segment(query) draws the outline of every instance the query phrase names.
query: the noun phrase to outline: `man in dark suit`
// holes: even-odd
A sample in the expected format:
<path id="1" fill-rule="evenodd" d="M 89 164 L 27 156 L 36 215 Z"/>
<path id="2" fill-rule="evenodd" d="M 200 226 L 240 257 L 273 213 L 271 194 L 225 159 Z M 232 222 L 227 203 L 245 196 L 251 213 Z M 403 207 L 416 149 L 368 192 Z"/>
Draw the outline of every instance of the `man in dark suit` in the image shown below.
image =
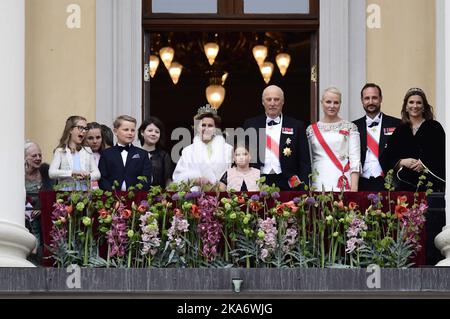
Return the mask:
<path id="1" fill-rule="evenodd" d="M 104 150 L 101 154 L 99 165 L 99 169 L 101 174 L 101 178 L 99 184 L 100 188 L 104 190 L 111 190 L 116 180 L 118 183 L 117 190 L 126 191 L 130 186 L 134 186 L 139 183 L 143 185 L 142 190 L 148 190 L 151 184 L 152 168 L 151 163 L 147 151 L 132 145 L 135 137 L 136 127 L 136 120 L 132 117 L 125 115 L 121 115 L 114 122 L 114 133 L 117 137 L 118 143 L 114 146 Z M 147 181 L 138 180 L 138 176 L 145 176 Z"/>
<path id="2" fill-rule="evenodd" d="M 361 89 L 361 99 L 366 115 L 359 119 L 354 121 L 358 128 L 360 136 L 362 172 L 359 179 L 359 191 L 384 191 L 384 176 L 386 172 L 382 170 L 379 159 L 381 158 L 383 152 L 387 146 L 388 140 L 395 130 L 401 123 L 400 119 L 383 114 L 380 110 L 382 101 L 382 92 L 380 87 L 373 83 L 368 83 Z"/>
<path id="3" fill-rule="evenodd" d="M 266 113 L 246 120 L 244 124 L 244 129 L 253 128 L 257 130 L 257 145 L 250 145 L 250 150 L 258 154 L 253 154 L 253 158 L 258 158 L 255 167 L 261 169 L 261 175 L 266 177 L 266 184 L 270 185 L 274 184 L 282 190 L 300 190 L 309 184 L 308 177 L 311 170 L 309 147 L 303 122 L 297 120 L 283 115 L 282 111 L 284 103 L 284 92 L 277 86 L 271 85 L 264 90 L 262 96 L 262 103 Z"/>

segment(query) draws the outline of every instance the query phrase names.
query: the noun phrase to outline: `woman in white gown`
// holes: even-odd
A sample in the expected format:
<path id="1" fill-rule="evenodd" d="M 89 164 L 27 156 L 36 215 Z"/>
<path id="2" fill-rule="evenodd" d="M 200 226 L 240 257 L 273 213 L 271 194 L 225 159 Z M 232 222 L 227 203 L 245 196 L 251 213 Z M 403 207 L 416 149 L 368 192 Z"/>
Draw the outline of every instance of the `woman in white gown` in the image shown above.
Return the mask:
<path id="1" fill-rule="evenodd" d="M 233 147 L 225 142 L 220 130 L 220 118 L 217 114 L 216 110 L 208 105 L 199 108 L 197 115 L 194 117 L 195 123 L 194 128 L 196 133 L 192 144 L 184 148 L 173 174 L 173 182 L 193 182 L 197 185 L 206 184 L 214 184 L 218 182 L 225 171 L 231 167 Z"/>
<path id="2" fill-rule="evenodd" d="M 360 139 L 358 130 L 355 124 L 344 120 L 338 116 L 341 104 L 341 92 L 337 89 L 332 87 L 325 90 L 322 96 L 321 102 L 324 115 L 322 120 L 307 127 L 307 134 L 309 142 L 311 158 L 313 177 L 312 187 L 318 191 L 324 190 L 327 191 L 357 191 L 360 168 Z"/>

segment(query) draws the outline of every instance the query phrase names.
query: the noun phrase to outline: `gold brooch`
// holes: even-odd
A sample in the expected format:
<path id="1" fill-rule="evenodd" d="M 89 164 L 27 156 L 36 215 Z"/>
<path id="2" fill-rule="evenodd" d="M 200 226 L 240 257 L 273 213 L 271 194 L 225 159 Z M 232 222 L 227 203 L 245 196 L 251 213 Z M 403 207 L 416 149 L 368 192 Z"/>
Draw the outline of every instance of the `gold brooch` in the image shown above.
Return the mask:
<path id="1" fill-rule="evenodd" d="M 283 150 L 283 154 L 287 157 L 288 157 L 292 154 L 292 150 L 288 147 L 285 147 Z"/>
<path id="2" fill-rule="evenodd" d="M 286 143 L 286 145 L 290 145 L 291 141 L 291 139 L 289 138 L 287 138 Z"/>

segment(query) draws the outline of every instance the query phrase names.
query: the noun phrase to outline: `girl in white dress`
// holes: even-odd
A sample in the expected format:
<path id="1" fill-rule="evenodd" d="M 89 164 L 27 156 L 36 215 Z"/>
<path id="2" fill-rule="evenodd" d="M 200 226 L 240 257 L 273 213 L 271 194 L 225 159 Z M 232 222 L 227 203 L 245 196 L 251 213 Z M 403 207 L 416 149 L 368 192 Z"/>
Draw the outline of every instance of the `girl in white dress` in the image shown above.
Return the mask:
<path id="1" fill-rule="evenodd" d="M 100 173 L 93 155 L 91 149 L 83 144 L 86 133 L 88 129 L 86 119 L 80 116 L 70 116 L 66 121 L 65 127 L 61 138 L 58 147 L 55 149 L 53 159 L 50 165 L 49 172 L 49 177 L 58 180 L 58 188 L 65 191 L 78 190 L 86 190 L 91 187 L 96 187 L 94 181 L 100 180 Z"/>
<path id="2" fill-rule="evenodd" d="M 321 102 L 324 115 L 322 120 L 307 127 L 307 134 L 309 142 L 311 158 L 313 177 L 312 187 L 318 191 L 324 190 L 327 191 L 357 191 L 360 168 L 360 141 L 358 129 L 355 124 L 344 120 L 338 116 L 341 104 L 341 92 L 332 86 L 324 91 Z"/>

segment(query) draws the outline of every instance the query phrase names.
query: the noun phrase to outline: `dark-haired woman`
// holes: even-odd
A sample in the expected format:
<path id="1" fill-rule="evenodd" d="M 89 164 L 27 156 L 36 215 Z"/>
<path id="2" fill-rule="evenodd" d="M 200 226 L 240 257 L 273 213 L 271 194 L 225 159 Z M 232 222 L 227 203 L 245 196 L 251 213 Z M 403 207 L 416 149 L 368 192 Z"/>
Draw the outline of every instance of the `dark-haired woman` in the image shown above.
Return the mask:
<path id="1" fill-rule="evenodd" d="M 433 183 L 432 189 L 435 191 L 444 191 L 445 185 L 445 133 L 440 123 L 434 120 L 432 107 L 429 103 L 423 90 L 419 88 L 411 88 L 407 92 L 404 98 L 401 114 L 403 123 L 394 132 L 383 155 L 381 162 L 385 172 L 394 168 L 394 176 L 397 181 L 396 189 L 406 191 L 424 190 L 426 185 L 429 181 Z M 425 175 L 428 179 L 418 188 L 419 179 L 420 175 Z"/>
<path id="2" fill-rule="evenodd" d="M 157 117 L 150 117 L 149 119 L 144 121 L 139 128 L 138 135 L 142 148 L 148 152 L 152 165 L 152 186 L 161 186 L 163 189 L 170 184 L 173 170 L 173 166 L 172 161 L 167 152 L 162 149 L 165 141 L 165 129 L 163 124 Z"/>

